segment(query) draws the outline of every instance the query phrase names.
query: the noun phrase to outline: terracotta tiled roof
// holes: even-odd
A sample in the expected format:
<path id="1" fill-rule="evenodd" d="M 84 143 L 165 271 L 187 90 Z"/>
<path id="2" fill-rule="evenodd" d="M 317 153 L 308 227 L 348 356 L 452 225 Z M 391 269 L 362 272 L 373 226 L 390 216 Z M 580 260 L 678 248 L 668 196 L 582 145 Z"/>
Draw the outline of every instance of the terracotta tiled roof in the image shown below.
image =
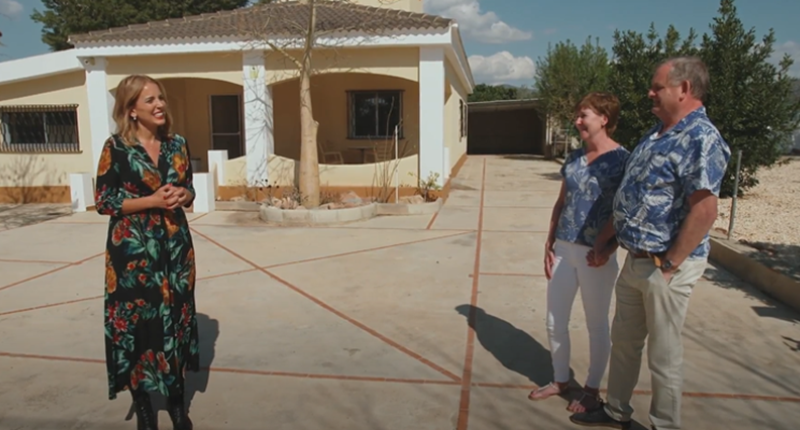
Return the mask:
<path id="1" fill-rule="evenodd" d="M 309 9 L 307 5 L 293 1 L 256 6 L 228 11 L 146 23 L 70 36 L 69 43 L 104 42 L 125 42 L 201 38 L 252 37 L 254 32 L 261 35 L 292 36 L 303 34 L 308 18 Z M 320 1 L 317 4 L 316 26 L 318 33 L 333 31 L 337 32 L 352 31 L 371 33 L 383 31 L 405 31 L 439 29 L 447 28 L 452 20 L 436 16 L 385 8 L 380 8 L 340 2 Z"/>

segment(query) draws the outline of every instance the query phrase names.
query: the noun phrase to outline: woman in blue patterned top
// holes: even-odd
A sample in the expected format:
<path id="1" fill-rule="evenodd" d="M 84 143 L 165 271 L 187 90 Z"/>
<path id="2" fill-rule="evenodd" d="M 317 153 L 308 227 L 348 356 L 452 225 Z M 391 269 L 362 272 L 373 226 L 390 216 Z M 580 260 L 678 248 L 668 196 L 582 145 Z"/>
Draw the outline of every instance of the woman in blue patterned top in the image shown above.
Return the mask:
<path id="1" fill-rule="evenodd" d="M 610 353 L 609 308 L 619 267 L 614 253 L 607 262 L 593 261 L 590 252 L 598 234 L 611 217 L 613 197 L 623 177 L 629 152 L 611 138 L 619 118 L 620 106 L 618 99 L 612 94 L 595 92 L 588 95 L 576 106 L 575 126 L 586 145 L 569 154 L 560 170 L 563 178 L 560 194 L 553 209 L 549 234 L 545 246 L 544 270 L 548 280 L 547 295 L 547 329 L 554 370 L 554 382 L 531 392 L 528 399 L 540 400 L 556 395 L 563 395 L 568 391 L 570 351 L 569 321 L 573 303 L 580 288 L 590 341 L 590 362 L 587 378 L 581 397 L 572 401 L 567 409 L 573 412 L 582 412 L 598 405 L 599 385 L 608 363 Z"/>

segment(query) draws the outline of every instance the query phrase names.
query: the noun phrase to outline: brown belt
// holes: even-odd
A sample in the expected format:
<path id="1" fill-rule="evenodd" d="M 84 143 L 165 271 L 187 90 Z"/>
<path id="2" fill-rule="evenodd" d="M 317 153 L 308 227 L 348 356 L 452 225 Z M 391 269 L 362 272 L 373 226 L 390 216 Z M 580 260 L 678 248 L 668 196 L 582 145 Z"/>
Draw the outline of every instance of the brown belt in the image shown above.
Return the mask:
<path id="1" fill-rule="evenodd" d="M 635 259 L 641 259 L 645 258 L 649 259 L 653 259 L 657 267 L 660 267 L 661 263 L 661 259 L 663 258 L 663 253 L 658 253 L 658 254 L 646 251 L 629 251 L 630 256 Z"/>

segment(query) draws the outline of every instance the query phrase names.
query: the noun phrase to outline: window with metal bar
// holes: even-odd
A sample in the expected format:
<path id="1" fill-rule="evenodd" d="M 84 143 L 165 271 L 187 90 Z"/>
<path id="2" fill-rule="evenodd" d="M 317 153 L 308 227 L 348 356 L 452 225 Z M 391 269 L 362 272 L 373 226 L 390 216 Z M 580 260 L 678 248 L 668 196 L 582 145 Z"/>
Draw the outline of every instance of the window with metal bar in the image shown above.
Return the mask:
<path id="1" fill-rule="evenodd" d="M 0 152 L 5 153 L 72 153 L 80 151 L 77 105 L 25 105 L 23 106 L 0 106 Z"/>
<path id="2" fill-rule="evenodd" d="M 349 116 L 348 139 L 391 138 L 394 134 L 395 126 L 398 126 L 398 138 L 403 139 L 402 118 L 402 90 L 378 90 L 376 91 L 348 91 L 348 112 Z"/>

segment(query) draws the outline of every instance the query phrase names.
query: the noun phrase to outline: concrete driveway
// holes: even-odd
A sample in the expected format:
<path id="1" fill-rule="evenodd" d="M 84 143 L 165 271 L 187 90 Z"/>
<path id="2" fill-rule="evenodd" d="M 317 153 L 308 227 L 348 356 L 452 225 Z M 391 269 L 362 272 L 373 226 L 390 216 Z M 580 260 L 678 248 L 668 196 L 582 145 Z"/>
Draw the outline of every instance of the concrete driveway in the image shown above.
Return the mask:
<path id="1" fill-rule="evenodd" d="M 455 179 L 451 198 L 436 216 L 382 217 L 359 223 L 320 228 L 280 228 L 261 225 L 252 213 L 219 212 L 191 217 L 199 265 L 197 289 L 203 364 L 211 370 L 190 376 L 191 415 L 197 429 L 386 429 L 573 429 L 563 398 L 534 403 L 525 399 L 530 389 L 550 381 L 551 370 L 544 322 L 546 298 L 541 251 L 552 206 L 559 187 L 557 163 L 527 158 L 472 157 Z M 0 232 L 0 429 L 134 429 L 125 392 L 116 401 L 107 401 L 103 343 L 103 250 L 107 219 L 85 212 Z M 686 429 L 795 429 L 800 421 L 800 316 L 711 265 L 696 289 L 685 329 L 685 368 L 684 421 Z M 583 382 L 588 364 L 588 341 L 579 297 L 574 306 L 572 328 L 572 366 L 577 384 Z M 650 379 L 643 363 L 635 404 L 637 421 L 647 427 Z M 172 428 L 165 410 L 160 411 L 161 429 Z"/>

